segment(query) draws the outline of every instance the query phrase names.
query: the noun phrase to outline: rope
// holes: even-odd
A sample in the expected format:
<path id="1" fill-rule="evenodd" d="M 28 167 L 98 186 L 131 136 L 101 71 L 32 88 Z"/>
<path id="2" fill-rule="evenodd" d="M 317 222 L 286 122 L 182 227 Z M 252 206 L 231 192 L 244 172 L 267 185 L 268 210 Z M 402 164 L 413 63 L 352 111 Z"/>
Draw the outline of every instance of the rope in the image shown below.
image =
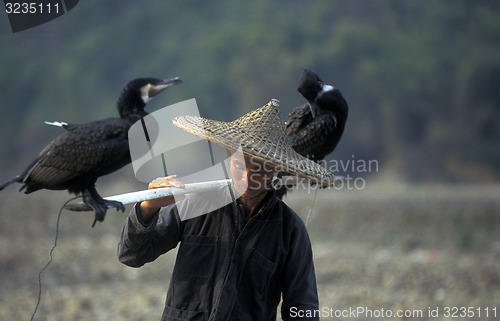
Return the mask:
<path id="1" fill-rule="evenodd" d="M 314 206 L 318 190 L 318 188 L 316 188 L 315 191 L 311 205 L 307 216 L 305 224 L 305 225 L 307 229 L 309 221 L 312 211 L 312 210 Z"/>
<path id="2" fill-rule="evenodd" d="M 33 313 L 30 320 L 33 321 L 41 301 L 42 287 L 42 282 L 41 277 L 42 273 L 46 270 L 52 261 L 53 259 L 53 252 L 57 245 L 59 230 L 60 216 L 61 218 L 62 211 L 67 204 L 76 199 L 82 197 L 82 195 L 78 195 L 78 196 L 72 198 L 65 202 L 60 209 L 57 217 L 56 228 L 54 243 L 49 253 L 49 259 L 45 266 L 39 271 L 38 276 L 38 286 L 39 288 L 38 293 L 38 297 L 36 305 Z"/>

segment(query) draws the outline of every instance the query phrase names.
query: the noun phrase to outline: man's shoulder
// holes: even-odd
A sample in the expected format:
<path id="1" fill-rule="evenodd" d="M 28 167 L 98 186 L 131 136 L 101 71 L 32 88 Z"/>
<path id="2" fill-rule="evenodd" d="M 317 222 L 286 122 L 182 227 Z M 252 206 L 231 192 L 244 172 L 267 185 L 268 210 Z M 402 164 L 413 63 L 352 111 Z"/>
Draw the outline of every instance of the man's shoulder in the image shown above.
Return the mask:
<path id="1" fill-rule="evenodd" d="M 278 198 L 277 197 L 277 202 L 278 206 L 280 206 L 282 210 L 281 209 L 283 220 L 284 220 L 290 224 L 296 226 L 300 228 L 306 228 L 304 222 L 300 216 L 290 207 L 282 200 Z"/>

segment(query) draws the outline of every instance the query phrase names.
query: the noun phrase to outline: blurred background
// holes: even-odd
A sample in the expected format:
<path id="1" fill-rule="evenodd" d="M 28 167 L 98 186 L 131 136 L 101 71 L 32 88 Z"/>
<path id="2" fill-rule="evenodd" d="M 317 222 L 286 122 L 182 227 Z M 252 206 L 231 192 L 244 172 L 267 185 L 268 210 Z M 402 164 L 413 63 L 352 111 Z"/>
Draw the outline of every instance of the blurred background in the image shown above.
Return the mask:
<path id="1" fill-rule="evenodd" d="M 86 0 L 58 19 L 26 31 L 12 33 L 6 14 L 0 14 L 0 138 L 0 178 L 2 182 L 20 173 L 60 130 L 42 123 L 55 120 L 76 123 L 117 116 L 116 100 L 123 86 L 135 77 L 182 78 L 184 83 L 155 98 L 147 107 L 150 112 L 180 101 L 195 97 L 202 116 L 228 122 L 276 98 L 280 100 L 283 116 L 305 101 L 296 90 L 300 73 L 305 66 L 315 70 L 325 82 L 339 88 L 349 103 L 350 113 L 342 141 L 328 160 L 337 165 L 375 161 L 378 167 L 368 170 L 338 168 L 338 174 L 363 179 L 364 187 L 338 191 L 320 191 L 308 226 L 314 246 L 321 306 L 339 309 L 362 306 L 378 309 L 423 309 L 465 305 L 500 310 L 500 54 L 500 2 L 495 0 L 417 1 L 248 1 L 102 1 Z M 116 261 L 116 244 L 125 216 L 110 211 L 105 222 L 91 229 L 93 214 L 62 212 L 60 238 L 53 263 L 45 273 L 42 303 L 37 315 L 40 320 L 159 320 L 175 252 L 141 269 L 129 269 Z M 0 193 L 0 320 L 28 319 L 36 304 L 38 270 L 45 264 L 54 237 L 58 209 L 69 197 L 65 192 L 43 191 L 27 196 L 12 186 Z M 146 188 L 136 181 L 130 166 L 97 182 L 102 196 Z M 285 200 L 305 221 L 313 196 L 311 191 L 295 191 Z"/>

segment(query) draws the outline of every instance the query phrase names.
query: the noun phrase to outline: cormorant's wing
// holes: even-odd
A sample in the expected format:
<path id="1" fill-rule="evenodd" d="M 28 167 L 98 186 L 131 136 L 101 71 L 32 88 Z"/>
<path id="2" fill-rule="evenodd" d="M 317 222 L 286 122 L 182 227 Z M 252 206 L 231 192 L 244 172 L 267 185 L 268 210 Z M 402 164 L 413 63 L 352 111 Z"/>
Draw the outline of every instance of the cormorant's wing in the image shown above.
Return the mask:
<path id="1" fill-rule="evenodd" d="M 28 191 L 40 188 L 59 188 L 67 182 L 79 177 L 89 175 L 97 177 L 111 172 L 125 165 L 124 159 L 129 159 L 128 135 L 129 123 L 118 118 L 109 118 L 85 124 L 68 126 L 67 131 L 58 136 L 48 145 L 42 151 L 27 174 L 23 182 L 27 185 Z"/>
<path id="2" fill-rule="evenodd" d="M 323 114 L 316 117 L 311 121 L 307 123 L 303 122 L 299 130 L 294 132 L 290 132 L 287 130 L 289 140 L 292 147 L 301 155 L 316 161 L 322 159 L 325 155 L 320 155 L 323 146 L 325 145 L 327 138 L 331 132 L 335 130 L 336 121 L 334 116 L 331 114 Z"/>
<path id="3" fill-rule="evenodd" d="M 303 104 L 305 105 L 295 107 L 288 115 L 288 119 L 286 122 L 286 131 L 287 135 L 292 135 L 298 132 L 309 123 L 313 120 L 313 118 L 309 104 Z"/>

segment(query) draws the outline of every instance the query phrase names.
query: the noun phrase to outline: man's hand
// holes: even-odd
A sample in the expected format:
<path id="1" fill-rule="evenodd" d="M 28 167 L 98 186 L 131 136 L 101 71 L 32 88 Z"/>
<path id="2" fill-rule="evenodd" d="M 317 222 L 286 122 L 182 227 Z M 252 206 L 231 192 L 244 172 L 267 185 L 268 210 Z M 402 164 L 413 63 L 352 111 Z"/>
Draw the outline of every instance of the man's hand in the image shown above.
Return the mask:
<path id="1" fill-rule="evenodd" d="M 142 221 L 149 224 L 154 216 L 159 210 L 160 208 L 171 204 L 175 202 L 176 200 L 180 200 L 184 198 L 184 195 L 177 195 L 175 198 L 172 196 L 155 199 L 141 202 L 140 207 L 140 211 Z M 184 183 L 181 182 L 176 175 L 170 175 L 172 176 L 162 177 L 155 179 L 148 185 L 148 189 L 152 189 L 164 187 L 171 187 L 184 188 Z"/>

